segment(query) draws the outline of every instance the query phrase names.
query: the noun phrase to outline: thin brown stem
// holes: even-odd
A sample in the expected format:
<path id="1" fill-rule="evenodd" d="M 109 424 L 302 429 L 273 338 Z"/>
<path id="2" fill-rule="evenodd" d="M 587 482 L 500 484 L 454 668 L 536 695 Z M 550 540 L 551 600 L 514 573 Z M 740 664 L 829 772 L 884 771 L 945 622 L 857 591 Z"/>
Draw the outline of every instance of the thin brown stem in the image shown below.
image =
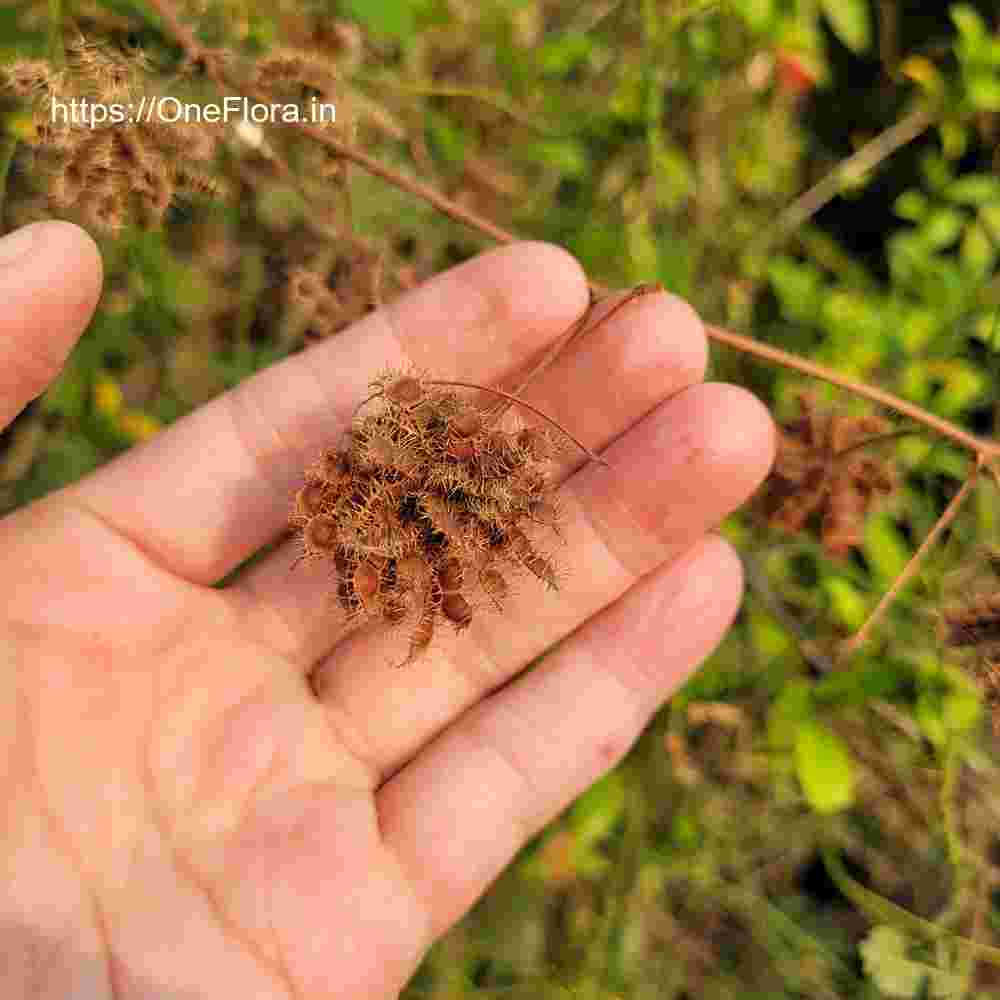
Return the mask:
<path id="1" fill-rule="evenodd" d="M 631 289 L 591 326 L 590 324 L 591 314 L 596 304 L 592 287 L 590 304 L 584 312 L 551 346 L 540 361 L 525 375 L 511 393 L 518 396 L 539 376 L 550 367 L 553 363 L 572 342 L 585 333 L 590 332 L 608 321 L 631 301 L 647 294 L 663 290 L 662 285 L 656 284 L 640 284 Z M 503 403 L 495 415 L 498 419 L 511 403 Z"/>
<path id="2" fill-rule="evenodd" d="M 878 135 L 836 166 L 812 187 L 801 195 L 784 210 L 773 227 L 769 227 L 765 239 L 766 245 L 772 245 L 799 227 L 838 195 L 843 188 L 844 180 L 852 175 L 858 175 L 873 168 L 903 146 L 917 138 L 933 124 L 935 118 L 928 110 L 920 108 L 914 111 Z"/>
<path id="3" fill-rule="evenodd" d="M 833 456 L 833 462 L 840 463 L 847 457 L 874 446 L 906 437 L 924 434 L 924 428 L 917 428 L 904 428 L 866 438 L 837 452 Z"/>
<path id="4" fill-rule="evenodd" d="M 986 459 L 1000 457 L 1000 442 L 982 439 L 908 401 L 867 383 L 855 381 L 831 369 L 748 337 L 712 326 L 706 326 L 707 332 L 712 339 L 745 353 L 830 383 L 893 410 L 930 428 L 971 450 L 976 456 Z"/>
<path id="5" fill-rule="evenodd" d="M 857 633 L 848 640 L 841 649 L 845 657 L 851 655 L 866 641 L 874 627 L 880 622 L 902 589 L 906 586 L 916 573 L 923 559 L 942 534 L 954 521 L 978 480 L 982 465 L 978 461 L 976 466 L 946 508 L 917 550 L 897 577 Z"/>
<path id="6" fill-rule="evenodd" d="M 428 379 L 427 384 L 463 387 L 482 391 L 494 394 L 512 403 L 522 406 L 552 425 L 568 438 L 593 461 L 610 468 L 610 464 L 577 439 L 572 433 L 543 411 L 522 399 L 502 390 L 483 386 L 476 383 L 454 380 Z"/>

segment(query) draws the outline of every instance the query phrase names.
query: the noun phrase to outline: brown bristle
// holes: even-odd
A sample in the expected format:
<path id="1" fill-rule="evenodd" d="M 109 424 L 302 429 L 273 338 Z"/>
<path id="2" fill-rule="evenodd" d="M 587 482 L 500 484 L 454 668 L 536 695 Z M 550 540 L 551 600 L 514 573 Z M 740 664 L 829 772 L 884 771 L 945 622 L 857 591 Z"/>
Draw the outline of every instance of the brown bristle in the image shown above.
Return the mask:
<path id="1" fill-rule="evenodd" d="M 513 528 L 509 534 L 509 538 L 512 550 L 519 561 L 533 574 L 548 585 L 552 589 L 558 589 L 558 582 L 553 565 L 549 560 L 537 552 L 527 536 L 519 528 Z"/>
<path id="2" fill-rule="evenodd" d="M 502 602 L 507 595 L 508 591 L 507 583 L 501 573 L 495 569 L 487 568 L 479 575 L 480 585 L 485 593 L 496 603 Z"/>
<path id="3" fill-rule="evenodd" d="M 551 444 L 543 432 L 534 428 L 524 428 L 517 436 L 518 445 L 525 450 L 536 460 L 543 460 L 551 457 Z"/>
<path id="4" fill-rule="evenodd" d="M 554 503 L 547 499 L 532 501 L 529 507 L 532 518 L 543 525 L 552 526 L 556 525 L 559 520 L 559 513 Z"/>
<path id="5" fill-rule="evenodd" d="M 408 588 L 423 587 L 429 575 L 429 567 L 425 560 L 417 556 L 408 556 L 398 561 L 396 565 L 396 572 L 397 584 L 401 587 Z"/>

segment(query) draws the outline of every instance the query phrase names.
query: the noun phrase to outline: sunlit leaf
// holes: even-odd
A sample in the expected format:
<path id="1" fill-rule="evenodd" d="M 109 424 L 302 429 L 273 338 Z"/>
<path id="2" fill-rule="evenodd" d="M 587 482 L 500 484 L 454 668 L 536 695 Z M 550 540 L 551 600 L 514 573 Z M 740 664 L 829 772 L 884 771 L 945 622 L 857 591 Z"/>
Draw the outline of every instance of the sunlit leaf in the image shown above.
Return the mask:
<path id="1" fill-rule="evenodd" d="M 871 14 L 868 0 L 820 0 L 823 12 L 835 34 L 842 43 L 856 53 L 862 53 L 870 48 L 872 39 Z"/>

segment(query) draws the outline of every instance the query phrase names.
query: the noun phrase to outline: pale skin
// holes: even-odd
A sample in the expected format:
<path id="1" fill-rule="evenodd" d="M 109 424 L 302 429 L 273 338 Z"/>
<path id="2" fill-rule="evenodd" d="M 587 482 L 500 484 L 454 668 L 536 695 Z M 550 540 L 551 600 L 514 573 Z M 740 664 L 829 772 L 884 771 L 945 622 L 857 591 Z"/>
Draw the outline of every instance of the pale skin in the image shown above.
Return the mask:
<path id="1" fill-rule="evenodd" d="M 587 286 L 579 264 L 556 246 L 528 242 L 486 253 L 427 282 L 344 332 L 251 378 L 90 476 L 0 521 L 0 867 L 0 972 L 5 999 L 196 1000 L 221 997 L 380 1000 L 397 996 L 430 944 L 465 912 L 530 836 L 619 761 L 663 702 L 718 643 L 736 613 L 742 586 L 738 558 L 712 530 L 761 482 L 773 459 L 774 431 L 765 407 L 740 388 L 703 382 L 707 341 L 690 307 L 663 292 L 640 297 L 570 348 L 523 394 L 611 462 L 610 472 L 571 450 L 561 461 L 565 543 L 553 549 L 564 574 L 558 593 L 525 579 L 502 615 L 482 613 L 461 635 L 442 627 L 425 656 L 399 670 L 405 635 L 373 627 L 350 630 L 332 597 L 329 567 L 295 563 L 300 548 L 284 534 L 290 499 L 306 464 L 339 436 L 372 377 L 384 368 L 415 365 L 443 378 L 512 385 L 586 307 Z M 0 420 L 5 425 L 54 378 L 94 309 L 101 285 L 100 254 L 82 230 L 58 221 L 33 226 L 31 246 L 15 260 L 0 241 Z M 225 588 L 212 586 L 271 541 L 277 545 Z"/>

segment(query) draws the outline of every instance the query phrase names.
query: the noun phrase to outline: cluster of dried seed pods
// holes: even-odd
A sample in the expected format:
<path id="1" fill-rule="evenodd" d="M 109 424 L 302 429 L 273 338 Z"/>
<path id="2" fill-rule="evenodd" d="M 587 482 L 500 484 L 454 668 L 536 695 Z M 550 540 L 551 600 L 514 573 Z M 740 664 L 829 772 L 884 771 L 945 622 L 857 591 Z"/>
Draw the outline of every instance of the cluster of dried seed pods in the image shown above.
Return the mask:
<path id="1" fill-rule="evenodd" d="M 391 371 L 372 382 L 373 393 L 355 419 L 342 447 L 328 449 L 306 473 L 306 481 L 297 494 L 291 522 L 300 531 L 305 557 L 330 559 L 336 568 L 338 600 L 351 615 L 378 618 L 391 625 L 411 623 L 408 663 L 428 647 L 440 618 L 459 630 L 468 626 L 481 606 L 502 611 L 512 575 L 524 570 L 554 589 L 558 583 L 553 561 L 528 537 L 533 528 L 558 534 L 561 517 L 551 473 L 558 441 L 545 429 L 536 426 L 504 431 L 498 424 L 499 410 L 482 411 L 443 382 Z"/>

